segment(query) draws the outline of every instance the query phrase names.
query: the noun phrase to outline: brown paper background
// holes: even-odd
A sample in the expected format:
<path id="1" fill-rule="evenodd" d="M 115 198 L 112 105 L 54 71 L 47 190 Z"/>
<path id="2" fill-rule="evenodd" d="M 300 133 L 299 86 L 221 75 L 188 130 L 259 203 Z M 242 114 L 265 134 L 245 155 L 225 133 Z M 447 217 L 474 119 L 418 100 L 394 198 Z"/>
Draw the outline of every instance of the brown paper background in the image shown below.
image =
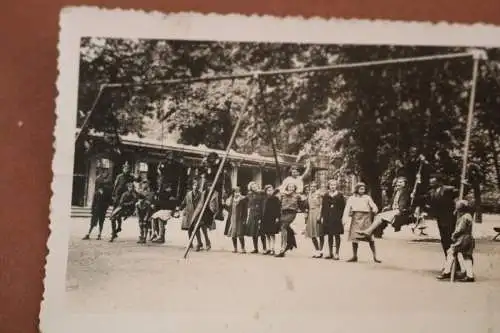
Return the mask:
<path id="1" fill-rule="evenodd" d="M 414 21 L 450 21 L 462 23 L 480 22 L 500 25 L 500 1 L 496 0 L 421 0 L 417 1 L 385 0 L 372 1 L 368 0 L 259 0 L 248 1 L 198 0 L 168 1 L 162 0 L 110 0 L 106 1 L 90 0 L 86 1 L 68 0 L 6 0 L 0 15 L 0 178 L 0 333 L 37 333 L 39 309 L 43 290 L 43 281 L 47 239 L 49 232 L 49 211 L 53 133 L 57 70 L 58 16 L 62 6 L 88 5 L 112 8 L 154 10 L 167 12 L 188 11 L 252 14 L 264 14 L 280 16 L 292 15 L 373 19 L 409 20 Z"/>

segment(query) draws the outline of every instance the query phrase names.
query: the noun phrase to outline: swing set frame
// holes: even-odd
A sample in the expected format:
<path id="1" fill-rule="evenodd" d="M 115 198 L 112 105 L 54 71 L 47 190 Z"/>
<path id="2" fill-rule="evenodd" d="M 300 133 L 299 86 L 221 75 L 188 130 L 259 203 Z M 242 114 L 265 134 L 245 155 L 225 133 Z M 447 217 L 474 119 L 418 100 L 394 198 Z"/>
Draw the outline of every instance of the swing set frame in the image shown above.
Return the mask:
<path id="1" fill-rule="evenodd" d="M 99 100 L 106 89 L 140 86 L 157 86 L 219 81 L 242 79 L 247 79 L 248 88 L 244 103 L 239 112 L 228 144 L 208 193 L 204 201 L 203 206 L 197 218 L 193 233 L 189 240 L 182 258 L 186 259 L 191 248 L 196 233 L 199 229 L 202 217 L 215 190 L 217 182 L 223 170 L 242 122 L 245 117 L 248 106 L 254 95 L 254 89 L 259 88 L 264 110 L 266 110 L 263 95 L 264 84 L 262 78 L 279 75 L 286 75 L 327 71 L 397 64 L 465 58 L 473 58 L 471 87 L 465 139 L 463 151 L 462 168 L 459 200 L 464 197 L 464 185 L 466 176 L 471 133 L 474 113 L 474 109 L 478 71 L 479 60 L 487 60 L 487 55 L 485 51 L 480 49 L 472 49 L 465 52 L 415 57 L 400 58 L 330 65 L 279 70 L 250 72 L 241 74 L 170 79 L 144 82 L 112 83 L 101 84 L 93 103 L 85 118 L 80 130 L 77 134 L 76 144 L 87 134 L 92 116 L 96 110 Z M 278 176 L 282 181 L 276 147 L 269 122 L 266 121 L 274 156 Z"/>

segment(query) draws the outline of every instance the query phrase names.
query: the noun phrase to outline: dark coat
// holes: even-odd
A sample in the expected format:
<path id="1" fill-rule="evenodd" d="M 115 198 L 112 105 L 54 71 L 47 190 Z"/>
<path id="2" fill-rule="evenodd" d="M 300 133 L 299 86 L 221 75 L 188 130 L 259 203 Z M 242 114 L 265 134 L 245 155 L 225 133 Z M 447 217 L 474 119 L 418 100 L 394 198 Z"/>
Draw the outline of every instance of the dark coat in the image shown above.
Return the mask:
<path id="1" fill-rule="evenodd" d="M 328 193 L 323 196 L 322 202 L 321 213 L 323 232 L 328 235 L 338 235 L 344 233 L 344 229 L 342 221 L 343 214 L 346 203 L 345 197 L 341 193 L 337 193 L 336 195 L 332 197 Z"/>
<path id="2" fill-rule="evenodd" d="M 273 195 L 271 196 L 266 196 L 263 202 L 262 230 L 263 233 L 267 235 L 274 235 L 278 233 L 280 228 L 279 220 L 281 212 L 281 202 L 278 197 Z"/>
<path id="3" fill-rule="evenodd" d="M 226 225 L 224 231 L 224 235 L 231 237 L 241 237 L 245 235 L 245 222 L 247 218 L 248 210 L 247 204 L 248 202 L 247 198 L 243 196 L 240 197 L 239 201 L 235 203 L 235 199 L 233 195 L 226 200 L 225 206 L 227 210 L 228 214 Z"/>
<path id="4" fill-rule="evenodd" d="M 436 189 L 432 189 L 427 196 L 427 206 L 428 206 L 430 215 L 436 218 L 439 224 L 446 223 L 446 224 L 453 223 L 454 225 L 455 217 L 454 211 L 455 209 L 455 200 L 457 197 L 458 192 L 455 187 L 443 185 Z"/>
<path id="5" fill-rule="evenodd" d="M 406 215 L 410 214 L 411 206 L 410 190 L 407 187 L 403 189 L 398 199 L 397 206 L 401 213 L 401 215 Z M 397 193 L 398 192 L 395 192 L 391 201 L 390 208 L 391 210 Z"/>

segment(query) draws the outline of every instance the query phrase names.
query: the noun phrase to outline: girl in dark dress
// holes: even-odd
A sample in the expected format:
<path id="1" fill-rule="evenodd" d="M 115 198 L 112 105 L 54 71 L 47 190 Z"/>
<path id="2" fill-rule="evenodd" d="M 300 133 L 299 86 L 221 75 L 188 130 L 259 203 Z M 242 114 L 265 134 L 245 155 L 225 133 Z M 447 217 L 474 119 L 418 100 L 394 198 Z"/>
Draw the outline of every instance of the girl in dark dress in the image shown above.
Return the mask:
<path id="1" fill-rule="evenodd" d="M 263 206 L 262 231 L 266 238 L 269 248 L 264 254 L 269 255 L 267 254 L 275 255 L 275 235 L 279 232 L 280 226 L 279 221 L 280 217 L 281 203 L 279 199 L 275 194 L 275 191 L 272 185 L 266 185 L 265 188 L 265 196 Z"/>
<path id="2" fill-rule="evenodd" d="M 340 237 L 344 232 L 344 227 L 342 221 L 343 212 L 346 204 L 346 201 L 342 193 L 337 190 L 337 182 L 331 179 L 328 183 L 328 192 L 323 196 L 321 214 L 322 229 L 324 234 L 328 239 L 328 243 L 329 255 L 324 258 L 329 259 L 339 260 L 339 254 L 341 241 Z M 333 241 L 335 238 L 335 254 L 333 254 Z"/>
<path id="3" fill-rule="evenodd" d="M 246 225 L 245 229 L 246 235 L 252 237 L 254 249 L 251 253 L 258 253 L 258 241 L 260 236 L 262 244 L 264 253 L 267 251 L 266 246 L 266 240 L 264 235 L 261 230 L 261 225 L 263 209 L 262 210 L 263 200 L 263 196 L 256 182 L 251 181 L 248 185 L 247 202 L 248 207 L 248 211 Z"/>

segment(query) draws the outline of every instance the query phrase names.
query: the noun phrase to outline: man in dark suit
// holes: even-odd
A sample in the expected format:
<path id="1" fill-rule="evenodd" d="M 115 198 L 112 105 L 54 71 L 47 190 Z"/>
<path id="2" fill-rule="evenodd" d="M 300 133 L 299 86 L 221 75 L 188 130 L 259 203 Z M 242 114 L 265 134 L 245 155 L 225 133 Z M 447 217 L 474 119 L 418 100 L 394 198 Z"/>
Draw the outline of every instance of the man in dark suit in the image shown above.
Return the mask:
<path id="1" fill-rule="evenodd" d="M 444 185 L 441 175 L 435 175 L 430 180 L 430 191 L 427 197 L 427 206 L 430 216 L 436 218 L 441 240 L 441 243 L 445 256 L 452 242 L 451 236 L 455 228 L 456 221 L 455 210 L 455 199 L 457 198 L 458 192 L 456 188 L 452 186 Z"/>
<path id="2" fill-rule="evenodd" d="M 410 212 L 410 206 L 411 200 L 406 178 L 401 177 L 396 180 L 395 190 L 389 207 L 385 207 L 383 211 L 375 216 L 374 221 L 369 228 L 358 232 L 362 237 L 368 238 L 378 227 L 384 223 L 390 223 L 396 231 L 400 231 L 402 225 L 408 224 Z"/>

